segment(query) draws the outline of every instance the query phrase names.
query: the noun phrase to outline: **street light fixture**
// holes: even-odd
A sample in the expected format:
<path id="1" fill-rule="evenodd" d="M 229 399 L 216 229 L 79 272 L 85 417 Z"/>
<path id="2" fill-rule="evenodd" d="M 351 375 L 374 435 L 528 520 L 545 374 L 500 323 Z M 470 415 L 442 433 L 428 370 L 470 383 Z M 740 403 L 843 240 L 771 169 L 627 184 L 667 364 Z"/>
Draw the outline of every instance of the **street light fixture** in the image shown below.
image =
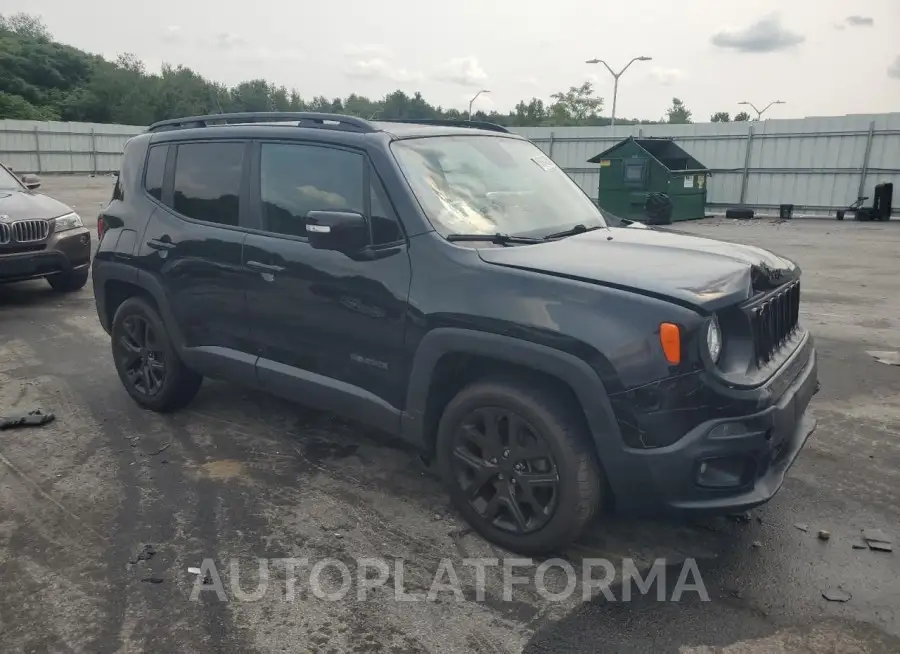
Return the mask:
<path id="1" fill-rule="evenodd" d="M 757 121 L 760 121 L 763 113 L 768 110 L 772 106 L 778 104 L 786 104 L 786 102 L 779 100 L 777 100 L 770 103 L 760 111 L 753 103 L 746 101 L 742 101 L 737 104 L 742 105 L 747 105 L 751 107 L 758 114 Z"/>
<path id="2" fill-rule="evenodd" d="M 490 91 L 486 89 L 481 89 L 473 96 L 469 103 L 468 112 L 468 120 L 471 120 L 472 114 L 472 107 L 474 102 L 481 94 L 486 93 L 490 93 Z"/>
<path id="3" fill-rule="evenodd" d="M 617 92 L 619 77 L 636 61 L 651 61 L 653 57 L 643 56 L 633 58 L 624 68 L 623 68 L 617 73 L 613 71 L 611 67 L 604 61 L 599 59 L 595 59 L 587 60 L 586 63 L 591 64 L 595 64 L 599 63 L 603 64 L 614 78 L 613 105 L 610 125 L 614 127 L 616 112 Z"/>

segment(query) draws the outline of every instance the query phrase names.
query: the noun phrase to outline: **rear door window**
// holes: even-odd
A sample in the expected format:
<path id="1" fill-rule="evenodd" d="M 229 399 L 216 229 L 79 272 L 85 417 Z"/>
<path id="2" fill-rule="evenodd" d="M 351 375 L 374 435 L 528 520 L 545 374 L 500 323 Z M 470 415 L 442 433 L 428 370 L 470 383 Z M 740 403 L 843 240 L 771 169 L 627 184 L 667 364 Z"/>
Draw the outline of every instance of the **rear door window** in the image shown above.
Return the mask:
<path id="1" fill-rule="evenodd" d="M 231 226 L 238 226 L 240 213 L 240 193 L 245 145 L 239 142 L 205 142 L 178 145 L 173 188 L 173 209 L 184 216 L 197 220 Z"/>

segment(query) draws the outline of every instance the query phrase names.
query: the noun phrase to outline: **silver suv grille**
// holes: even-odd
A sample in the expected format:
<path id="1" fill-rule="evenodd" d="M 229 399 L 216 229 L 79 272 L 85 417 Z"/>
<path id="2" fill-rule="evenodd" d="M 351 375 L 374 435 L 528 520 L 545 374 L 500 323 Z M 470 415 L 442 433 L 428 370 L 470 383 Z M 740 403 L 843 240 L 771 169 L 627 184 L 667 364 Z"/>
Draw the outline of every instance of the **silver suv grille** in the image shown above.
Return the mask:
<path id="1" fill-rule="evenodd" d="M 46 220 L 23 220 L 10 223 L 0 223 L 0 244 L 19 243 L 33 243 L 46 239 L 50 231 L 50 222 Z"/>

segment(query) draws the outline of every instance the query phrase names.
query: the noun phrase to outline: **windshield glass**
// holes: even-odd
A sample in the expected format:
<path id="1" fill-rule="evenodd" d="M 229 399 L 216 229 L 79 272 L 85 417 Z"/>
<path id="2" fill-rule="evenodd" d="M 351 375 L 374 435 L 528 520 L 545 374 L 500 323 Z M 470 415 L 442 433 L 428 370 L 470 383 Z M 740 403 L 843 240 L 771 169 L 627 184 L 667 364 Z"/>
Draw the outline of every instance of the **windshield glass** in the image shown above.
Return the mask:
<path id="1" fill-rule="evenodd" d="M 539 149 L 528 141 L 499 137 L 477 136 L 420 137 L 392 143 L 392 150 L 424 211 L 436 229 L 441 233 L 490 234 L 499 233 L 524 236 L 544 236 L 582 224 L 588 228 L 606 225 L 602 214 L 580 188 Z"/>
<path id="2" fill-rule="evenodd" d="M 23 191 L 22 187 L 17 178 L 4 167 L 0 165 L 0 191 Z"/>

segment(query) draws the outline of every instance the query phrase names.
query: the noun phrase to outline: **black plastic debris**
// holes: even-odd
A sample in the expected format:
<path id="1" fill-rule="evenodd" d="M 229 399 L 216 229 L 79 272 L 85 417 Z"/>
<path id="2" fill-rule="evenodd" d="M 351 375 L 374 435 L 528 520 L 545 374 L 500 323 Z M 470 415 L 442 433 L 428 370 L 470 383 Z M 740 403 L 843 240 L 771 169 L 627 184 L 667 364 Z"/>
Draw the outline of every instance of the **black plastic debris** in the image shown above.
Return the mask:
<path id="1" fill-rule="evenodd" d="M 157 577 L 146 577 L 141 579 L 141 583 L 142 582 L 154 584 L 160 584 L 164 582 L 164 579 Z"/>
<path id="2" fill-rule="evenodd" d="M 840 588 L 835 589 L 830 589 L 822 592 L 822 596 L 827 600 L 833 602 L 848 602 L 852 597 L 851 593 Z"/>
<path id="3" fill-rule="evenodd" d="M 873 529 L 864 529 L 862 532 L 862 538 L 871 550 L 887 552 L 893 552 L 892 539 L 881 530 L 873 527 Z"/>
<path id="4" fill-rule="evenodd" d="M 145 544 L 142 549 L 137 555 L 137 556 L 128 562 L 132 564 L 136 564 L 140 561 L 148 561 L 153 558 L 156 553 L 154 546 L 150 544 Z"/>
<path id="5" fill-rule="evenodd" d="M 0 430 L 12 429 L 22 427 L 37 426 L 41 426 L 55 420 L 55 415 L 51 412 L 45 412 L 40 409 L 34 409 L 25 413 L 14 414 L 6 416 L 0 416 Z"/>

